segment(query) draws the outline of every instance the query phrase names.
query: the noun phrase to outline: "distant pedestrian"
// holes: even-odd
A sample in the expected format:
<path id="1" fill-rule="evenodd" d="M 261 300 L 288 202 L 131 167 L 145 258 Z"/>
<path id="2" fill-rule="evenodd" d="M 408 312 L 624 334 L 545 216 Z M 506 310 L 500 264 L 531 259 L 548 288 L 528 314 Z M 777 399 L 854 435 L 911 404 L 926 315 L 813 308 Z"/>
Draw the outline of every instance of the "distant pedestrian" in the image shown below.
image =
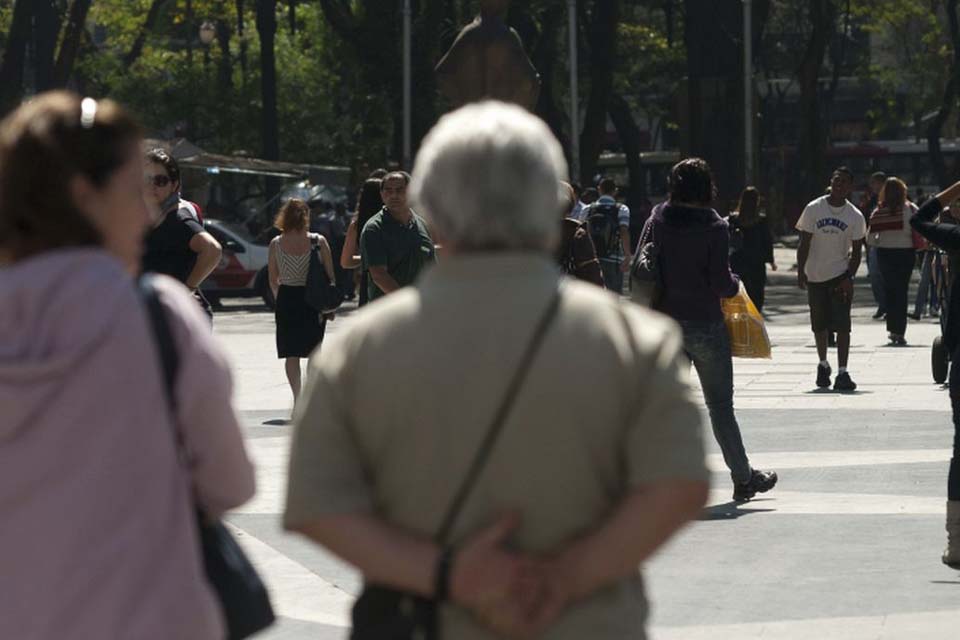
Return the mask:
<path id="1" fill-rule="evenodd" d="M 728 223 L 711 207 L 716 194 L 710 166 L 701 158 L 689 158 L 678 163 L 672 168 L 669 179 L 670 199 L 655 208 L 644 234 L 659 247 L 659 263 L 663 281 L 663 291 L 655 308 L 677 321 L 682 329 L 684 348 L 700 380 L 713 431 L 734 485 L 733 500 L 746 502 L 757 494 L 769 491 L 776 485 L 778 478 L 776 472 L 753 469 L 746 453 L 734 408 L 734 389 L 732 355 L 729 335 L 719 300 L 737 295 L 741 283 L 730 271 L 728 252 L 729 236 Z"/>
<path id="2" fill-rule="evenodd" d="M 885 183 L 876 209 L 871 212 L 868 223 L 868 244 L 876 249 L 878 262 L 882 276 L 886 306 L 886 321 L 889 343 L 894 346 L 906 346 L 905 333 L 907 322 L 908 290 L 916 259 L 912 233 L 909 221 L 917 211 L 917 206 L 907 200 L 907 185 L 897 177 L 888 177 Z"/>
<path id="3" fill-rule="evenodd" d="M 198 287 L 218 267 L 222 254 L 222 248 L 209 232 L 205 231 L 195 207 L 180 197 L 181 177 L 178 162 L 163 149 L 153 149 L 146 154 L 146 167 L 144 171 L 147 197 L 155 204 L 159 214 L 146 238 L 146 248 L 143 258 L 143 272 L 168 275 L 186 285 L 205 312 L 212 319 L 210 305 Z"/>
<path id="4" fill-rule="evenodd" d="M 369 276 L 367 269 L 363 267 L 359 254 L 359 243 L 361 232 L 368 221 L 382 209 L 383 203 L 381 196 L 381 182 L 379 178 L 366 180 L 361 189 L 357 201 L 357 211 L 348 228 L 343 248 L 340 257 L 340 264 L 345 269 L 359 269 L 359 306 L 364 306 L 368 300 Z"/>
<path id="5" fill-rule="evenodd" d="M 751 186 L 746 188 L 741 194 L 737 209 L 730 216 L 731 234 L 735 231 L 741 236 L 740 247 L 733 251 L 730 257 L 731 270 L 738 275 L 744 284 L 748 294 L 758 310 L 762 312 L 765 300 L 766 267 L 768 263 L 773 271 L 777 270 L 773 249 L 773 238 L 765 215 L 760 209 L 760 195 L 756 188 Z"/>
<path id="6" fill-rule="evenodd" d="M 470 105 L 444 117 L 422 142 L 410 190 L 450 254 L 415 284 L 361 311 L 353 325 L 328 343 L 303 400 L 292 445 L 284 526 L 309 537 L 359 569 L 366 581 L 352 618 L 357 625 L 384 623 L 376 603 L 396 604 L 404 592 L 435 603 L 444 639 L 496 639 L 519 636 L 600 640 L 644 639 L 648 608 L 639 567 L 704 505 L 709 474 L 705 467 L 698 410 L 691 400 L 683 369 L 679 334 L 674 323 L 584 283 L 563 280 L 552 256 L 559 233 L 556 184 L 567 173 L 562 150 L 544 123 L 518 107 L 489 102 Z M 455 514 L 448 535 L 436 539 L 446 514 Z M 450 509 L 463 486 L 468 487 L 461 509 Z M 476 460 L 480 473 L 464 484 Z"/>
<path id="7" fill-rule="evenodd" d="M 947 314 L 943 339 L 946 349 L 951 355 L 949 386 L 954 431 L 952 455 L 948 476 L 946 529 L 948 534 L 947 547 L 942 556 L 942 562 L 955 569 L 960 569 L 960 278 L 953 277 L 948 298 L 949 308 L 941 310 Z M 960 182 L 957 182 L 924 204 L 910 221 L 911 226 L 930 242 L 948 252 L 960 252 L 960 224 L 935 221 L 937 216 L 960 197 Z"/>
<path id="8" fill-rule="evenodd" d="M 402 172 L 393 172 L 386 175 L 381 182 L 381 196 L 385 206 L 367 222 L 361 232 L 360 240 L 362 268 L 369 272 L 368 301 L 374 300 L 413 283 L 425 266 L 436 261 L 434 244 L 424 220 L 411 209 L 407 199 L 407 190 L 410 180 L 409 174 Z"/>
<path id="9" fill-rule="evenodd" d="M 282 206 L 273 224 L 282 233 L 272 240 L 269 246 L 268 263 L 269 280 L 275 299 L 276 344 L 278 357 L 285 360 L 285 371 L 296 404 L 300 394 L 302 373 L 300 359 L 309 357 L 321 342 L 324 336 L 326 321 L 318 311 L 308 304 L 305 296 L 310 257 L 314 245 L 318 245 L 323 265 L 332 284 L 335 280 L 331 248 L 324 235 L 309 233 L 308 228 L 310 211 L 308 205 L 300 199 L 291 199 Z"/>
<path id="10" fill-rule="evenodd" d="M 576 200 L 575 190 L 567 182 L 560 182 L 561 212 L 565 214 L 561 222 L 562 228 L 560 244 L 557 254 L 557 259 L 562 270 L 569 275 L 593 284 L 603 287 L 603 280 L 599 261 L 590 236 L 584 224 L 572 217 L 572 208 Z"/>
<path id="11" fill-rule="evenodd" d="M 807 290 L 812 330 L 815 337 L 819 361 L 816 381 L 817 387 L 824 388 L 831 386 L 831 368 L 826 356 L 830 331 L 836 332 L 838 371 L 833 387 L 838 391 L 854 391 L 856 386 L 847 370 L 850 346 L 851 320 L 850 316 L 853 294 L 853 280 L 861 260 L 863 243 L 866 233 L 866 221 L 858 209 L 847 200 L 853 185 L 853 174 L 845 167 L 838 167 L 832 175 L 829 195 L 819 197 L 808 204 L 796 224 L 801 237 L 797 253 L 799 288 Z"/>
<path id="12" fill-rule="evenodd" d="M 879 264 L 877 254 L 877 247 L 871 245 L 868 238 L 867 244 L 866 259 L 871 290 L 877 306 L 873 318 L 877 320 L 884 318 L 886 311 L 886 301 L 884 293 L 883 276 Z M 864 207 L 860 210 L 868 215 L 878 207 L 879 197 L 887 178 L 885 172 L 875 172 L 870 178 L 868 183 L 867 198 L 862 203 Z"/>
<path id="13" fill-rule="evenodd" d="M 58 92 L 35 96 L 0 123 L 0 418 L 0 577 L 0 639 L 110 638 L 220 640 L 225 637 L 223 614 L 205 574 L 196 527 L 196 508 L 213 517 L 248 500 L 254 494 L 254 476 L 231 404 L 232 386 L 228 363 L 195 301 L 181 284 L 163 275 L 151 278 L 179 354 L 173 413 L 165 391 L 159 354 L 134 276 L 140 266 L 144 234 L 152 222 L 145 203 L 140 128 L 117 104 Z"/>
<path id="14" fill-rule="evenodd" d="M 584 223 L 585 219 L 584 211 L 592 204 L 596 202 L 599 197 L 599 193 L 595 187 L 587 187 L 581 191 L 570 217 Z"/>
<path id="15" fill-rule="evenodd" d="M 620 295 L 623 291 L 623 274 L 628 270 L 632 257 L 632 248 L 630 244 L 630 211 L 627 206 L 616 201 L 617 185 L 612 178 L 603 178 L 598 185 L 599 197 L 596 202 L 585 208 L 581 214 L 589 232 L 601 264 L 605 288 Z"/>

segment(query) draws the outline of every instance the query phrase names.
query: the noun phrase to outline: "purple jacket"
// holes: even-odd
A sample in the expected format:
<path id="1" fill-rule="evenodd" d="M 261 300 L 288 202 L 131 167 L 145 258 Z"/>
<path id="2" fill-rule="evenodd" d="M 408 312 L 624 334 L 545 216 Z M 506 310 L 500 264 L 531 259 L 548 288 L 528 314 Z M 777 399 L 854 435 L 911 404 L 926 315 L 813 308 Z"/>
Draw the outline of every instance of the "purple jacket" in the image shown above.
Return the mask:
<path id="1" fill-rule="evenodd" d="M 678 321 L 700 323 L 713 323 L 724 320 L 719 299 L 735 296 L 739 289 L 739 280 L 730 270 L 728 254 L 729 237 L 728 224 L 715 210 L 689 207 L 664 203 L 655 208 L 650 219 L 653 229 L 653 238 L 659 247 L 660 265 L 663 281 L 663 293 L 656 309 Z"/>

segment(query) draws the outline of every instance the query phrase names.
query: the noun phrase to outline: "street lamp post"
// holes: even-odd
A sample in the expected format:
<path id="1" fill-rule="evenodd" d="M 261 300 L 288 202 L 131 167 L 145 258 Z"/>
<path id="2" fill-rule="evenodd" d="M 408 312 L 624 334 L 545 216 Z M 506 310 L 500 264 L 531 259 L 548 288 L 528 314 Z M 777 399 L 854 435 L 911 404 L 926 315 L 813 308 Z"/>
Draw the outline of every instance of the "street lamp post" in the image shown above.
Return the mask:
<path id="1" fill-rule="evenodd" d="M 571 163 L 570 172 L 572 181 L 580 182 L 579 133 L 578 87 L 577 20 L 577 11 L 576 0 L 568 0 L 569 40 L 570 96 L 570 143 Z"/>
<path id="2" fill-rule="evenodd" d="M 403 131 L 402 168 L 409 171 L 412 164 L 412 134 L 411 130 L 412 106 L 411 92 L 412 61 L 412 30 L 411 19 L 412 13 L 411 0 L 403 0 Z"/>
<path id="3" fill-rule="evenodd" d="M 744 87 L 744 105 L 745 185 L 750 185 L 754 182 L 753 133 L 753 83 L 752 60 L 752 0 L 743 0 L 743 25 L 744 59 L 743 77 Z"/>

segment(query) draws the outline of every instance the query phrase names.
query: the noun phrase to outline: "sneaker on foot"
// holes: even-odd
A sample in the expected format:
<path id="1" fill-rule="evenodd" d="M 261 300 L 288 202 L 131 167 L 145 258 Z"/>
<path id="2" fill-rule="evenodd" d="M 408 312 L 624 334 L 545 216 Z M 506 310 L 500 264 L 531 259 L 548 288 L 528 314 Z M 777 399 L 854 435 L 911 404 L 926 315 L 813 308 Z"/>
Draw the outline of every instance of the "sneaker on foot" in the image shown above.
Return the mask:
<path id="1" fill-rule="evenodd" d="M 828 388 L 831 384 L 831 369 L 829 365 L 818 364 L 816 383 L 818 388 Z"/>
<path id="2" fill-rule="evenodd" d="M 907 316 L 911 319 L 918 321 L 920 320 L 922 316 L 920 312 L 914 312 L 916 313 L 911 313 Z"/>
<path id="3" fill-rule="evenodd" d="M 884 318 L 886 314 L 885 310 L 878 308 L 876 312 L 873 314 L 872 318 L 875 320 L 879 320 Z"/>
<path id="4" fill-rule="evenodd" d="M 891 343 L 895 346 L 906 346 L 907 344 L 904 336 L 900 335 L 893 335 L 891 339 Z"/>
<path id="5" fill-rule="evenodd" d="M 845 371 L 838 374 L 834 382 L 833 389 L 836 391 L 854 391 L 857 387 L 856 383 L 852 380 L 848 372 Z"/>
<path id="6" fill-rule="evenodd" d="M 770 471 L 761 471 L 754 469 L 751 472 L 751 479 L 744 483 L 736 483 L 734 487 L 733 500 L 739 502 L 749 501 L 758 493 L 764 493 L 774 488 L 778 480 L 777 473 Z"/>

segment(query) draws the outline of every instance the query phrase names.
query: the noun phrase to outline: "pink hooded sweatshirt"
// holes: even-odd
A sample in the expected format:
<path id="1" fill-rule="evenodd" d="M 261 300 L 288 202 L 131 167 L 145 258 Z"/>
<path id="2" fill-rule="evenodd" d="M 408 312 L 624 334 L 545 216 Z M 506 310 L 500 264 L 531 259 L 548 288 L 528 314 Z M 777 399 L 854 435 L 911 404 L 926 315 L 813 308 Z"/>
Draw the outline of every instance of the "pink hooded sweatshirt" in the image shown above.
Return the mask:
<path id="1" fill-rule="evenodd" d="M 232 384 L 228 367 L 196 303 L 179 283 L 165 278 L 158 286 L 180 356 L 177 422 L 187 461 L 179 461 L 153 337 L 135 285 L 116 259 L 99 249 L 73 249 L 49 252 L 0 269 L 0 637 L 21 640 L 61 639 L 211 639 L 224 637 L 222 615 L 204 576 L 193 515 L 193 494 L 206 511 L 217 515 L 248 500 L 254 492 L 254 477 L 231 403 Z"/>

